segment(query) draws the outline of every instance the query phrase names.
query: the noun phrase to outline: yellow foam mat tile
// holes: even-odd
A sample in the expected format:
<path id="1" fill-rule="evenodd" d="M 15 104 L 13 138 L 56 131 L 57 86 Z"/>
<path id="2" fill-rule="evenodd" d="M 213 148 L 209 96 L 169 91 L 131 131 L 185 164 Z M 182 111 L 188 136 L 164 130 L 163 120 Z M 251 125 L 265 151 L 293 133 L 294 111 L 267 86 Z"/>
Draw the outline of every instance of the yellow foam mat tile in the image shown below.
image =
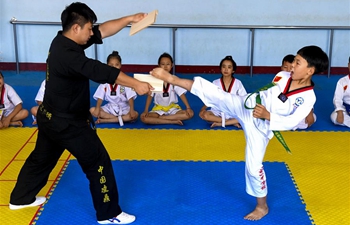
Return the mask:
<path id="1" fill-rule="evenodd" d="M 0 158 L 0 222 L 5 225 L 10 224 L 22 225 L 35 224 L 35 219 L 41 212 L 38 207 L 35 207 L 18 210 L 10 210 L 8 207 L 10 194 L 15 184 L 19 172 L 25 160 L 34 148 L 37 135 L 37 128 L 16 128 L 10 127 L 10 128 L 1 130 L 0 147 L 1 145 Z M 65 152 L 61 157 L 56 166 L 53 170 L 46 185 L 39 193 L 39 195 L 44 196 L 48 195 L 51 189 L 54 185 L 54 181 L 59 175 L 62 168 L 70 156 L 69 152 Z"/>
<path id="2" fill-rule="evenodd" d="M 0 181 L 1 188 L 0 197 L 0 220 L 2 225 L 29 225 L 37 214 L 39 207 L 35 207 L 27 208 L 19 210 L 10 210 L 8 206 L 9 198 L 9 196 L 15 184 L 15 181 L 10 182 L 6 182 Z M 45 196 L 49 191 L 53 183 L 49 181 L 47 184 L 39 193 L 40 196 Z"/>

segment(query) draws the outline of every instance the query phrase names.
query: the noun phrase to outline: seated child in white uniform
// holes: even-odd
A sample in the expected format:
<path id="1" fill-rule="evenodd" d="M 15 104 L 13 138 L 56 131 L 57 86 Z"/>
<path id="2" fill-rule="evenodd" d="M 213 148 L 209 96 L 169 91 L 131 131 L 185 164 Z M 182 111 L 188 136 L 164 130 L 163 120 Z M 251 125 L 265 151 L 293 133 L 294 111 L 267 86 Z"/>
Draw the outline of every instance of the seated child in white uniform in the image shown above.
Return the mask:
<path id="1" fill-rule="evenodd" d="M 311 79 L 313 74 L 321 72 L 328 68 L 328 57 L 324 51 L 316 46 L 306 46 L 298 51 L 292 66 L 289 79 L 284 76 L 276 85 L 269 88 L 250 95 L 243 96 L 233 95 L 224 91 L 212 83 L 200 77 L 195 77 L 194 80 L 182 79 L 170 74 L 161 68 L 156 68 L 151 71 L 150 74 L 168 83 L 182 87 L 189 91 L 200 98 L 206 106 L 217 108 L 227 114 L 237 119 L 241 125 L 245 134 L 246 143 L 245 154 L 245 162 L 246 192 L 250 195 L 256 197 L 257 201 L 256 208 L 245 216 L 244 219 L 251 220 L 259 220 L 265 216 L 269 210 L 267 203 L 267 185 L 265 171 L 262 163 L 269 140 L 273 137 L 277 130 L 292 130 L 300 121 L 306 117 L 313 107 L 316 101 L 316 96 L 313 90 L 314 84 Z M 248 109 L 254 108 L 253 112 Z"/>
<path id="2" fill-rule="evenodd" d="M 349 58 L 348 66 L 349 72 L 349 74 L 339 79 L 336 86 L 334 94 L 333 102 L 335 109 L 332 113 L 330 117 L 332 122 L 336 125 L 346 126 L 350 128 L 350 56 Z"/>
<path id="3" fill-rule="evenodd" d="M 90 111 L 93 116 L 97 118 L 96 123 L 119 123 L 120 126 L 124 126 L 124 122 L 133 122 L 137 120 L 138 116 L 138 112 L 134 110 L 134 100 L 136 99 L 137 95 L 135 91 L 128 87 L 116 84 L 113 85 L 105 83 L 107 84 L 100 84 L 97 89 L 93 96 L 94 99 L 97 100 L 96 107 L 91 107 Z M 107 58 L 107 65 L 120 69 L 122 60 L 118 52 L 114 50 Z M 106 105 L 101 106 L 104 100 L 108 102 Z"/>
<path id="4" fill-rule="evenodd" d="M 292 129 L 292 130 L 301 129 L 306 129 L 310 127 L 311 125 L 315 123 L 317 118 L 315 114 L 313 109 L 312 109 L 305 119 L 301 120 L 298 125 L 293 128 Z M 279 76 L 285 76 L 289 77 L 291 69 L 292 69 L 292 64 L 294 60 L 295 56 L 291 54 L 289 54 L 285 56 L 282 61 L 281 70 L 284 71 L 289 72 L 289 73 L 280 74 Z M 275 83 L 276 83 L 282 78 L 280 78 L 277 76 L 276 75 L 272 82 Z"/>
<path id="5" fill-rule="evenodd" d="M 32 116 L 33 120 L 33 125 L 37 124 L 36 117 L 38 109 L 38 108 L 41 104 L 43 101 L 45 90 L 46 80 L 43 80 L 39 89 L 35 98 L 35 100 L 37 104 L 37 106 L 33 106 L 30 111 L 31 111 Z"/>
<path id="6" fill-rule="evenodd" d="M 172 124 L 183 125 L 183 121 L 192 118 L 194 114 L 185 95 L 187 91 L 180 87 L 164 82 L 163 91 L 162 93 L 153 93 L 147 97 L 145 108 L 144 112 L 140 116 L 142 122 L 146 124 Z M 170 72 L 173 67 L 173 60 L 171 56 L 167 53 L 163 53 L 158 59 L 158 63 L 159 67 L 164 69 L 165 71 Z M 178 104 L 178 96 L 179 96 L 186 108 L 184 111 Z M 152 101 L 154 98 L 154 105 L 151 111 L 149 113 L 148 111 Z"/>
<path id="7" fill-rule="evenodd" d="M 9 85 L 4 82 L 4 77 L 1 71 L 0 72 L 0 129 L 6 128 L 10 126 L 18 126 L 22 127 L 23 125 L 22 120 L 23 120 L 28 116 L 28 112 L 27 110 L 22 108 L 22 103 L 23 103 L 21 99 L 14 89 Z"/>
<path id="8" fill-rule="evenodd" d="M 221 78 L 214 80 L 213 83 L 214 84 L 223 90 L 229 93 L 239 95 L 246 95 L 247 93 L 241 81 L 233 76 L 237 68 L 236 62 L 232 58 L 232 56 L 227 56 L 221 60 L 220 65 L 221 74 L 222 74 Z M 199 116 L 204 120 L 211 123 L 211 128 L 218 126 L 222 126 L 223 127 L 231 125 L 241 128 L 240 124 L 236 119 L 224 114 L 224 113 L 214 107 L 213 107 L 208 110 L 205 110 L 209 107 L 203 106 L 200 111 Z"/>

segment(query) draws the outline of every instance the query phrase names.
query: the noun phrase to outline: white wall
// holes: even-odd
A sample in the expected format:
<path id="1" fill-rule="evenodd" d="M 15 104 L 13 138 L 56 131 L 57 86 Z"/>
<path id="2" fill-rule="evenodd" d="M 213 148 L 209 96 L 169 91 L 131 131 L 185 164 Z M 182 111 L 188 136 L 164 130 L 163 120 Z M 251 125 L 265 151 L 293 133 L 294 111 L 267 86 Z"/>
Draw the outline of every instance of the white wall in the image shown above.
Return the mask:
<path id="1" fill-rule="evenodd" d="M 99 22 L 139 12 L 149 12 L 157 8 L 159 12 L 156 24 L 185 24 L 218 25 L 270 25 L 293 26 L 350 26 L 350 0 L 296 0 L 292 1 L 284 0 L 270 0 L 266 1 L 248 0 L 243 1 L 237 0 L 216 1 L 212 0 L 177 0 L 173 1 L 155 0 L 144 1 L 140 0 L 105 0 L 99 1 L 88 0 L 83 1 L 94 10 L 98 17 Z M 217 65 L 221 59 L 227 55 L 232 55 L 239 66 L 248 66 L 250 61 L 249 54 L 250 32 L 246 30 L 206 29 L 177 29 L 176 34 L 176 65 Z M 98 53 L 100 61 L 105 61 L 108 54 L 114 50 L 118 50 L 122 56 L 124 64 L 156 64 L 160 54 L 164 52 L 172 52 L 172 38 L 170 29 L 150 28 L 130 37 L 128 27 L 115 36 L 104 40 L 104 45 L 98 46 Z M 256 30 L 255 43 L 254 65 L 261 66 L 279 66 L 284 55 L 291 53 L 295 54 L 297 50 L 306 45 L 318 45 L 328 53 L 329 32 L 322 30 L 288 30 Z M 60 22 L 60 15 L 65 6 L 73 1 L 21 0 L 0 0 L 0 62 L 15 62 L 13 34 L 12 26 L 9 22 L 12 17 L 16 17 L 20 21 L 37 21 Z M 49 46 L 52 40 L 61 26 L 25 25 L 17 25 L 19 56 L 20 62 L 45 62 Z M 350 30 L 339 30 L 334 32 L 334 40 L 332 66 L 341 67 L 346 67 L 348 58 L 350 54 Z M 86 51 L 88 56 L 94 57 L 94 52 L 92 47 Z"/>

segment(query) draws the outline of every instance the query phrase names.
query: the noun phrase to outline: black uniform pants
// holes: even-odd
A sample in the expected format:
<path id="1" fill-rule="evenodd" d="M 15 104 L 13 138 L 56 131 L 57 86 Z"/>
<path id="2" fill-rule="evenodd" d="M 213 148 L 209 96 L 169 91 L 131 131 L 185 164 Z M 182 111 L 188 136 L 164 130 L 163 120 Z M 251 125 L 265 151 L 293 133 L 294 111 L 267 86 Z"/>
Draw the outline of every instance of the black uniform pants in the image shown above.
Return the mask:
<path id="1" fill-rule="evenodd" d="M 38 127 L 38 135 L 35 148 L 25 162 L 19 174 L 17 182 L 14 189 L 11 194 L 10 203 L 17 205 L 29 204 L 35 201 L 35 197 L 46 184 L 49 176 L 64 150 L 67 149 L 77 160 L 90 183 L 89 185 L 94 207 L 96 211 L 97 220 L 106 220 L 118 215 L 122 212 L 118 202 L 118 192 L 115 178 L 110 158 L 105 148 L 97 135 L 95 130 L 91 128 L 89 122 L 85 120 L 72 120 L 56 117 L 45 110 L 41 107 L 38 111 L 37 117 Z"/>

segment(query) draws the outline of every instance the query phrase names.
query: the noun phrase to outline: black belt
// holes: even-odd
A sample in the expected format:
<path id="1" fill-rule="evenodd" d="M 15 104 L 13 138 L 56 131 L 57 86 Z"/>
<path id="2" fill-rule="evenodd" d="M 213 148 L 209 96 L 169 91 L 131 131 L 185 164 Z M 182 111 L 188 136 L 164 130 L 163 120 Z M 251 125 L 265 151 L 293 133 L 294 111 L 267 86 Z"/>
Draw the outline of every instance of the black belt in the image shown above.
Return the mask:
<path id="1" fill-rule="evenodd" d="M 88 119 L 89 117 L 89 115 L 87 113 L 85 116 L 80 114 L 76 114 L 66 113 L 59 112 L 46 105 L 43 104 L 45 103 L 42 103 L 39 108 L 40 110 L 41 111 L 45 113 L 45 114 L 48 113 L 58 117 L 69 119 Z"/>
<path id="2" fill-rule="evenodd" d="M 83 117 L 80 115 L 65 113 L 58 112 L 49 107 L 46 106 L 45 107 L 43 103 L 39 106 L 39 110 L 50 120 L 51 120 L 52 115 L 62 118 L 71 119 L 78 119 L 87 120 L 87 122 L 91 125 L 92 129 L 96 130 L 95 126 L 95 123 L 90 112 L 87 116 L 88 117 Z"/>

